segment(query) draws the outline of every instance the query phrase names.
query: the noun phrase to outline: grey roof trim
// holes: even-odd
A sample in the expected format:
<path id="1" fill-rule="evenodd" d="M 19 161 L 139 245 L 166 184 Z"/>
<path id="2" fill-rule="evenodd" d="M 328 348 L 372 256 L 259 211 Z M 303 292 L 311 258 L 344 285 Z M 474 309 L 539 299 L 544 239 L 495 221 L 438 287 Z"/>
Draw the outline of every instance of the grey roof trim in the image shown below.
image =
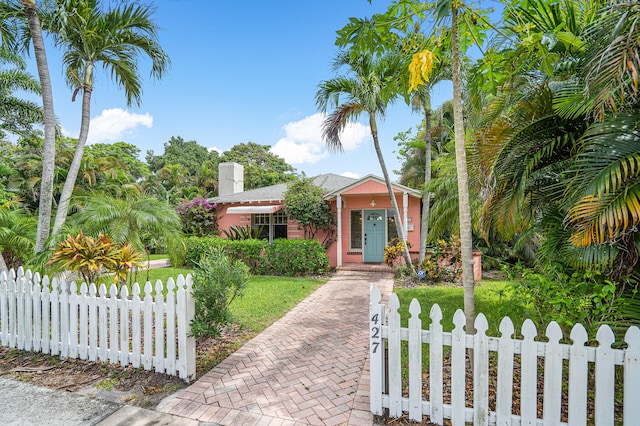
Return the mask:
<path id="1" fill-rule="evenodd" d="M 287 184 L 278 184 L 241 192 L 235 194 L 231 194 L 226 196 L 209 198 L 208 201 L 220 204 L 235 203 L 250 203 L 283 201 L 285 192 L 287 188 Z M 314 183 L 329 192 L 349 185 L 356 181 L 356 179 L 332 174 L 324 174 L 314 177 Z"/>

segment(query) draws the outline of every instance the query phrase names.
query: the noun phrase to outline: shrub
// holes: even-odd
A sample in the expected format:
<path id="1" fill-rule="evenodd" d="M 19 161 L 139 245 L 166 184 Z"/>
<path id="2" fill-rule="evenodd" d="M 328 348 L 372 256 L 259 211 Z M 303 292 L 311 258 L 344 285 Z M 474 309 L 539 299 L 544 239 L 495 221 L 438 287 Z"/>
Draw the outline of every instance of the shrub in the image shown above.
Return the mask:
<path id="1" fill-rule="evenodd" d="M 209 203 L 204 197 L 198 197 L 190 201 L 184 201 L 177 206 L 176 210 L 181 219 L 183 232 L 188 235 L 203 236 L 214 235 L 218 232 L 217 222 L 216 203 Z"/>
<path id="2" fill-rule="evenodd" d="M 141 261 L 142 255 L 128 243 L 123 245 L 113 241 L 107 234 L 100 233 L 97 239 L 90 236 L 85 236 L 82 231 L 75 237 L 70 235 L 53 249 L 53 254 L 47 265 L 80 273 L 85 283 L 94 283 L 102 271 L 115 273 L 114 283 L 124 282 L 130 269 L 135 266 L 140 267 L 145 266 Z"/>
<path id="3" fill-rule="evenodd" d="M 428 282 L 455 282 L 460 280 L 462 274 L 461 255 L 459 239 L 454 237 L 449 241 L 441 240 L 434 246 L 427 248 L 423 261 L 418 264 L 418 277 L 422 280 Z"/>
<path id="4" fill-rule="evenodd" d="M 405 242 L 400 241 L 397 237 L 392 239 L 389 243 L 384 249 L 384 263 L 390 267 L 394 267 L 394 264 L 396 260 L 403 257 L 405 248 Z M 407 240 L 406 243 L 410 248 L 411 246 Z"/>
<path id="5" fill-rule="evenodd" d="M 322 274 L 328 270 L 329 265 L 329 261 L 324 248 L 317 240 L 293 239 L 295 240 L 277 239 L 271 244 L 266 246 L 261 271 L 262 274 L 275 275 L 296 276 Z"/>
<path id="6" fill-rule="evenodd" d="M 621 292 L 614 283 L 606 279 L 598 272 L 586 271 L 575 272 L 570 275 L 557 268 L 550 267 L 540 273 L 517 265 L 508 270 L 509 278 L 512 284 L 513 291 L 510 303 L 505 304 L 506 315 L 519 308 L 526 317 L 534 317 L 542 330 L 552 321 L 556 321 L 561 327 L 567 337 L 572 327 L 577 323 L 581 323 L 592 336 L 600 324 L 614 320 L 619 298 Z"/>
<path id="7" fill-rule="evenodd" d="M 230 240 L 219 237 L 211 237 L 207 238 L 197 237 L 190 237 L 185 240 L 185 264 L 188 266 L 196 266 L 202 256 L 206 255 L 216 248 L 223 249 L 227 255 L 233 259 L 237 259 L 242 261 L 250 267 L 251 273 L 257 273 L 262 260 L 261 254 L 268 242 L 261 240 Z"/>
<path id="8" fill-rule="evenodd" d="M 195 315 L 191 325 L 191 332 L 196 338 L 204 336 L 218 336 L 223 325 L 231 321 L 230 305 L 236 297 L 242 297 L 249 279 L 249 267 L 240 261 L 230 259 L 221 248 L 215 248 L 209 253 L 202 257 L 198 263 L 193 276 L 193 295 L 195 303 Z"/>

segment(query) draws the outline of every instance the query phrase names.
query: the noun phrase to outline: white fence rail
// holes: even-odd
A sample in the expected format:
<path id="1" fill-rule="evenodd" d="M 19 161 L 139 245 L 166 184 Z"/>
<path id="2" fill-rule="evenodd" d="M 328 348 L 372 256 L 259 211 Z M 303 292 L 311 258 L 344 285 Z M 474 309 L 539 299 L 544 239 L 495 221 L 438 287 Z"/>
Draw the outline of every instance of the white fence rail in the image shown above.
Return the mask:
<path id="1" fill-rule="evenodd" d="M 83 283 L 78 287 L 75 282 L 61 281 L 20 269 L 0 274 L 0 343 L 4 346 L 72 358 L 130 365 L 170 375 L 177 375 L 188 382 L 195 377 L 195 339 L 190 336 L 190 323 L 195 310 L 192 294 L 192 280 L 190 275 L 178 277 L 177 282 L 170 278 L 167 282 L 165 297 L 163 282 L 157 281 L 154 289 L 150 282 L 145 283 L 143 294 L 137 282 L 133 285 L 131 295 L 125 285 L 119 292 L 115 285 L 111 286 L 108 293 L 105 285 L 96 286 Z"/>
<path id="2" fill-rule="evenodd" d="M 585 346 L 588 338 L 585 328 L 578 323 L 571 332 L 572 345 L 559 343 L 563 336 L 559 325 L 553 321 L 546 329 L 547 342 L 536 341 L 537 331 L 532 321 L 526 320 L 521 329 L 523 340 L 513 339 L 514 325 L 508 317 L 503 319 L 499 327 L 501 338 L 486 336 L 488 325 L 484 314 L 478 315 L 475 322 L 477 335 L 465 335 L 465 316 L 459 309 L 454 316 L 452 332 L 442 332 L 442 313 L 437 303 L 432 306 L 430 314 L 431 322 L 428 329 L 423 330 L 420 304 L 414 299 L 410 304 L 408 328 L 400 326 L 399 301 L 395 293 L 390 296 L 388 322 L 378 288 L 372 285 L 370 299 L 370 347 L 371 375 L 370 406 L 373 414 L 383 415 L 383 408 L 388 408 L 390 417 L 397 418 L 406 412 L 411 420 L 420 421 L 427 415 L 431 422 L 442 426 L 444 419 L 451 419 L 452 426 L 463 425 L 467 422 L 477 425 L 579 425 L 594 424 L 598 426 L 620 424 L 614 418 L 614 397 L 622 388 L 623 402 L 622 416 L 625 426 L 640 425 L 640 327 L 630 327 L 625 334 L 626 349 L 613 349 L 614 335 L 608 325 L 601 326 L 596 335 L 598 347 Z M 473 348 L 473 401 L 466 402 L 466 351 Z M 422 355 L 423 344 L 428 344 L 429 366 L 428 400 L 423 400 L 423 378 Z M 408 363 L 408 389 L 402 389 L 401 341 L 407 341 Z M 514 359 L 520 363 L 519 414 L 514 414 Z M 450 347 L 450 374 L 445 376 L 443 368 L 444 347 Z M 492 352 L 497 354 L 497 371 L 490 379 L 489 366 Z M 542 402 L 542 418 L 538 417 L 538 402 Z M 616 380 L 616 365 L 624 371 Z M 495 401 L 495 410 L 490 410 L 489 397 Z M 450 395 L 444 396 L 445 383 L 450 389 Z M 491 379 L 495 381 L 495 387 L 489 387 Z M 568 423 L 562 421 L 563 410 Z M 594 396 L 588 401 L 589 394 Z"/>

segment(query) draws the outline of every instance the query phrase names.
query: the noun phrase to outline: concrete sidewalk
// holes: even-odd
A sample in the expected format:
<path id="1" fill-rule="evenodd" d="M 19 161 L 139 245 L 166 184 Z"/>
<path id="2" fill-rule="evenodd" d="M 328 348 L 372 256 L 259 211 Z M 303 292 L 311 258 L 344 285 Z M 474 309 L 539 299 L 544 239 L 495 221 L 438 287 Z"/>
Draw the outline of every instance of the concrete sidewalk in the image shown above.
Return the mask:
<path id="1" fill-rule="evenodd" d="M 392 274 L 341 271 L 286 315 L 243 346 L 195 383 L 168 398 L 159 405 L 158 411 L 190 418 L 205 423 L 224 425 L 286 425 L 303 424 L 326 425 L 346 424 L 355 425 L 371 425 L 373 421 L 369 408 L 368 329 L 369 288 L 371 284 L 376 284 L 387 298 L 394 287 Z"/>

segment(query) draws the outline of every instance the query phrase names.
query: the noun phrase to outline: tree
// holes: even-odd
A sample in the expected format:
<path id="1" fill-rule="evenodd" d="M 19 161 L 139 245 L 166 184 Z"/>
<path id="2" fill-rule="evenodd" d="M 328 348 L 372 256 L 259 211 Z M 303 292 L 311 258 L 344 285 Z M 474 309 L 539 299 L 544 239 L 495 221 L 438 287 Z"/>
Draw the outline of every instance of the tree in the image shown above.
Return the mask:
<path id="1" fill-rule="evenodd" d="M 41 108 L 33 102 L 15 96 L 15 91 L 22 91 L 27 93 L 40 94 L 40 87 L 37 80 L 26 72 L 26 65 L 21 57 L 11 52 L 3 44 L 0 48 L 0 90 L 0 138 L 2 138 L 5 131 L 15 134 L 24 134 L 31 131 L 34 124 L 39 124 L 43 122 L 43 113 Z"/>
<path id="2" fill-rule="evenodd" d="M 215 151 L 210 151 L 205 147 L 199 144 L 195 141 L 186 141 L 180 136 L 172 136 L 169 141 L 164 143 L 164 152 L 156 156 L 152 150 L 147 151 L 145 159 L 151 171 L 156 172 L 169 165 L 180 164 L 188 175 L 195 176 L 203 163 L 210 160 L 216 160 L 219 154 Z"/>
<path id="3" fill-rule="evenodd" d="M 90 109 L 95 67 L 100 64 L 115 77 L 116 82 L 124 91 L 129 105 L 141 103 L 142 85 L 137 70 L 137 63 L 140 56 L 145 55 L 152 60 L 151 75 L 159 79 L 169 64 L 169 58 L 157 42 L 157 26 L 152 18 L 153 8 L 147 5 L 122 3 L 118 8 L 102 12 L 99 0 L 69 0 L 58 4 L 60 5 L 49 18 L 48 23 L 57 45 L 65 50 L 63 58 L 67 82 L 74 91 L 72 101 L 80 90 L 83 94 L 81 127 L 76 150 L 59 201 L 52 233 L 57 234 L 66 220 L 69 205 L 80 167 L 89 130 L 90 120 Z"/>
<path id="4" fill-rule="evenodd" d="M 122 243 L 129 242 L 136 250 L 144 251 L 149 238 L 165 238 L 168 242 L 179 239 L 181 235 L 181 225 L 179 217 L 173 207 L 152 197 L 142 195 L 136 196 L 131 196 L 121 199 L 99 194 L 94 194 L 89 196 L 79 198 L 77 208 L 78 212 L 71 217 L 70 224 L 82 230 L 88 235 L 95 235 L 99 233 L 107 234 L 115 241 Z"/>
<path id="5" fill-rule="evenodd" d="M 15 268 L 22 265 L 30 256 L 33 252 L 33 235 L 35 228 L 34 217 L 30 215 L 24 209 L 16 208 L 18 203 L 10 201 L 0 204 L 0 273 L 10 268 Z"/>
<path id="6" fill-rule="evenodd" d="M 341 132 L 352 118 L 356 118 L 363 113 L 368 114 L 370 130 L 373 140 L 374 146 L 386 185 L 396 219 L 401 217 L 388 173 L 379 143 L 377 125 L 377 117 L 383 117 L 388 105 L 398 93 L 398 72 L 402 63 L 399 57 L 395 55 L 382 56 L 374 59 L 365 55 L 352 55 L 347 52 L 340 52 L 333 67 L 337 70 L 346 65 L 351 75 L 338 77 L 320 83 L 316 96 L 316 102 L 319 109 L 326 112 L 329 108 L 334 107 L 334 111 L 325 118 L 322 131 L 325 142 L 330 150 L 342 152 L 342 144 L 340 138 Z M 413 269 L 408 247 L 404 244 L 404 257 L 407 268 Z M 395 220 L 397 236 L 405 237 L 404 226 L 400 220 Z M 341 97 L 346 98 L 340 103 Z"/>
<path id="7" fill-rule="evenodd" d="M 20 2 L 9 1 L 0 3 L 0 30 L 3 44 L 3 48 L 16 49 L 15 41 L 21 38 L 24 46 L 28 46 L 30 40 L 33 45 L 40 84 L 43 103 L 44 125 L 44 143 L 42 169 L 40 184 L 38 219 L 35 248 L 35 254 L 44 251 L 50 231 L 51 214 L 53 201 L 53 190 L 55 155 L 55 138 L 56 126 L 52 90 L 41 25 L 35 1 L 31 0 L 20 0 Z M 21 24 L 26 19 L 29 29 L 23 28 Z"/>
<path id="8" fill-rule="evenodd" d="M 304 235 L 306 239 L 313 239 L 320 230 L 324 231 L 326 235 L 323 244 L 327 249 L 329 243 L 333 243 L 333 236 L 335 231 L 336 221 L 335 217 L 329 205 L 324 199 L 324 192 L 322 188 L 314 184 L 312 178 L 303 178 L 290 184 L 284 194 L 284 204 L 286 213 L 288 217 L 298 222 L 304 231 Z"/>
<path id="9" fill-rule="evenodd" d="M 291 181 L 296 178 L 295 169 L 284 161 L 282 158 L 270 152 L 270 146 L 266 145 L 262 145 L 252 142 L 238 144 L 222 154 L 219 162 L 235 162 L 244 165 L 244 189 L 249 190 Z"/>

